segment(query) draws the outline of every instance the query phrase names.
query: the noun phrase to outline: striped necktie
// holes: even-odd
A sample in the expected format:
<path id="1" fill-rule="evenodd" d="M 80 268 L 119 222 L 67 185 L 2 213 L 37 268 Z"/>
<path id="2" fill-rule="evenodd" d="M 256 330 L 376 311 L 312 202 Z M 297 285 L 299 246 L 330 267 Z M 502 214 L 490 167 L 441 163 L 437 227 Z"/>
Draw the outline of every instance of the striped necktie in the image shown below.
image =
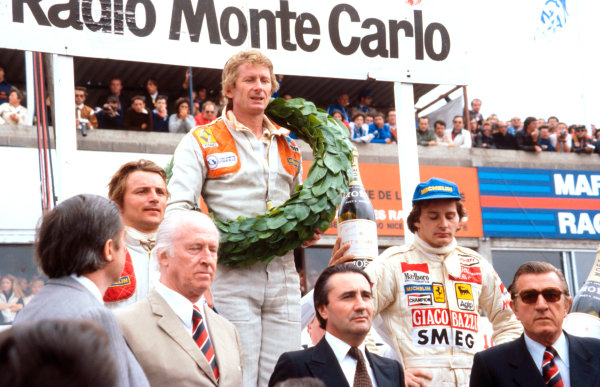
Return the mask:
<path id="1" fill-rule="evenodd" d="M 561 377 L 559 371 L 558 367 L 554 361 L 554 359 L 557 355 L 556 350 L 551 346 L 546 348 L 544 354 L 542 366 L 544 382 L 549 387 L 563 387 L 563 382 Z"/>
<path id="2" fill-rule="evenodd" d="M 351 357 L 357 360 L 355 375 L 353 385 L 353 387 L 372 387 L 372 382 L 367 370 L 365 361 L 363 355 L 357 347 L 351 347 L 348 353 Z"/>
<path id="3" fill-rule="evenodd" d="M 219 380 L 219 371 L 213 346 L 202 318 L 200 311 L 195 304 L 194 307 L 192 319 L 193 325 L 193 338 L 205 356 L 212 369 L 214 376 L 217 381 Z"/>

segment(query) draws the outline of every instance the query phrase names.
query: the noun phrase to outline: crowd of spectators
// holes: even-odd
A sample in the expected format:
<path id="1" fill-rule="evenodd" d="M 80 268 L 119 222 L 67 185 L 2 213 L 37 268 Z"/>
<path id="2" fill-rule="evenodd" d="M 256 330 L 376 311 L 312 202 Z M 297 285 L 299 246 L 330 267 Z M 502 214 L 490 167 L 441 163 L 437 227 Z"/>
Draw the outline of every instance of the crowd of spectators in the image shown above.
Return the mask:
<path id="1" fill-rule="evenodd" d="M 85 87 L 75 87 L 76 121 L 77 128 L 82 129 L 82 124 L 88 129 L 119 129 L 179 133 L 185 133 L 195 126 L 209 123 L 220 115 L 224 105 L 222 95 L 209 100 L 206 86 L 196 85 L 189 100 L 189 73 L 185 73 L 185 79 L 177 91 L 169 93 L 160 93 L 158 80 L 151 77 L 146 80 L 144 92 L 129 98 L 124 95 L 122 79 L 115 77 L 110 80 L 108 90 L 95 101 L 95 105 L 86 103 L 88 93 Z M 481 111 L 482 103 L 481 99 L 472 99 L 468 118 L 461 115 L 454 116 L 450 129 L 442 119 L 431 123 L 427 116 L 419 117 L 415 123 L 418 146 L 442 146 L 468 148 L 507 149 L 534 152 L 568 152 L 584 154 L 600 153 L 600 130 L 592 126 L 590 131 L 583 125 L 568 125 L 553 115 L 547 119 L 528 117 L 523 121 L 518 117 L 513 117 L 508 121 L 500 121 L 496 115 L 492 114 L 485 118 Z M 355 104 L 351 104 L 349 93 L 341 92 L 335 102 L 328 106 L 326 111 L 345 125 L 349 132 L 350 140 L 357 143 L 396 143 L 398 139 L 396 120 L 396 112 L 393 108 L 377 110 L 373 107 L 374 94 L 369 90 L 362 90 Z M 25 96 L 19 89 L 12 86 L 5 78 L 4 70 L 0 65 L 0 124 L 25 124 L 27 109 L 22 105 Z M 277 81 L 281 84 L 284 76 L 279 76 Z M 282 98 L 293 98 L 288 94 L 283 94 Z"/>
<path id="2" fill-rule="evenodd" d="M 18 313 L 39 291 L 44 284 L 44 282 L 41 278 L 36 276 L 29 279 L 22 277 L 18 277 L 11 274 L 4 274 L 0 276 L 0 325 L 10 325 L 14 320 Z"/>

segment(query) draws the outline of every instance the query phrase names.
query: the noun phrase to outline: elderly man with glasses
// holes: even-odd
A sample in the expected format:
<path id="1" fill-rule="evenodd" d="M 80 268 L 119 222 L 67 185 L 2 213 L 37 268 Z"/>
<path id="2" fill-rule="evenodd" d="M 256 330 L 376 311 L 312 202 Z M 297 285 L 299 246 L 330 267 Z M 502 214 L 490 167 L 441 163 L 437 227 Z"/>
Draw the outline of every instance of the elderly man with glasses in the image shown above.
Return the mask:
<path id="1" fill-rule="evenodd" d="M 572 302 L 564 275 L 557 269 L 547 262 L 527 262 L 519 267 L 509 288 L 511 295 L 511 308 L 523 325 L 524 333 L 521 337 L 514 341 L 496 346 L 475 355 L 470 382 L 472 387 L 515 386 L 554 386 L 558 387 L 581 386 L 600 386 L 600 340 L 592 338 L 584 338 L 569 335 L 562 330 L 563 320 L 568 313 Z"/>

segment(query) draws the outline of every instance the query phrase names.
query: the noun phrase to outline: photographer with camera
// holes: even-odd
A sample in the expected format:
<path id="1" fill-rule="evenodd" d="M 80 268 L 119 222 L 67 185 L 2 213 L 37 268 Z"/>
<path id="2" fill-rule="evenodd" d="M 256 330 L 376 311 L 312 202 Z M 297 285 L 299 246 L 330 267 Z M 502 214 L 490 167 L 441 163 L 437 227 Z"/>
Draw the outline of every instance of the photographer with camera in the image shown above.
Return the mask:
<path id="1" fill-rule="evenodd" d="M 567 126 L 565 123 L 559 122 L 556 127 L 555 133 L 551 134 L 551 137 L 550 137 L 552 144 L 557 152 L 562 152 L 569 153 L 571 150 L 572 140 L 570 135 L 569 135 Z"/>
<path id="2" fill-rule="evenodd" d="M 99 127 L 103 129 L 124 129 L 124 116 L 123 112 L 119 107 L 119 101 L 118 97 L 114 96 L 108 96 L 101 110 L 96 113 L 98 120 Z"/>
<path id="3" fill-rule="evenodd" d="M 596 147 L 592 143 L 592 139 L 587 136 L 587 131 L 585 125 L 581 125 L 574 128 L 574 136 L 572 142 L 573 145 L 570 152 L 584 154 L 589 154 L 593 152 Z"/>

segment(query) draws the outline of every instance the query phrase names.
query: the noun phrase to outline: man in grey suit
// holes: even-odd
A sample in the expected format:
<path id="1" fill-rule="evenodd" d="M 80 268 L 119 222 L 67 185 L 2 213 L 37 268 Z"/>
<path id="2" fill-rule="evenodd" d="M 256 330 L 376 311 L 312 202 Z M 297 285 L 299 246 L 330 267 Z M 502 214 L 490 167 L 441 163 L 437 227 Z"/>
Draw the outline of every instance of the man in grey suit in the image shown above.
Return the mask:
<path id="1" fill-rule="evenodd" d="M 72 319 L 90 320 L 100 325 L 107 333 L 110 343 L 110 349 L 114 356 L 118 367 L 117 386 L 148 386 L 148 381 L 136 359 L 127 347 L 114 314 L 103 305 L 102 297 L 107 288 L 118 279 L 123 269 L 125 260 L 124 229 L 117 206 L 108 199 L 94 195 L 78 195 L 61 203 L 44 217 L 38 231 L 36 247 L 36 257 L 38 264 L 49 280 L 32 300 L 17 316 L 14 325 L 50 319 Z"/>
<path id="2" fill-rule="evenodd" d="M 212 283 L 216 271 L 219 236 L 217 228 L 209 217 L 197 211 L 178 211 L 166 217 L 158 229 L 155 249 L 160 267 L 160 280 L 146 298 L 116 312 L 126 341 L 145 371 L 152 386 L 242 386 L 241 349 L 239 338 L 234 326 L 206 305 L 204 295 Z"/>

